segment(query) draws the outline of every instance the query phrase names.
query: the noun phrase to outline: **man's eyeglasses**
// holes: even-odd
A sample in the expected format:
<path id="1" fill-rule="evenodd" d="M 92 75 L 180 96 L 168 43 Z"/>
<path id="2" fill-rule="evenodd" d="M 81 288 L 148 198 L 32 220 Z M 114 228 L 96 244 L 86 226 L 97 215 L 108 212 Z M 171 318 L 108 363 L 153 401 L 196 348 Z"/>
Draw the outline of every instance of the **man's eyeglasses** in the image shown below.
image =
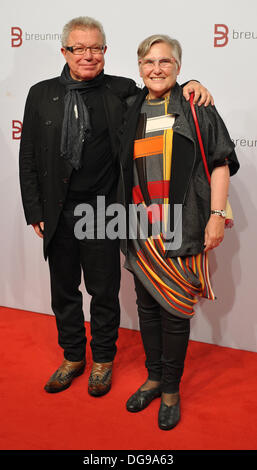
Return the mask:
<path id="1" fill-rule="evenodd" d="M 105 47 L 105 46 L 83 46 L 66 46 L 65 49 L 75 55 L 82 55 L 88 50 L 93 54 L 103 54 Z"/>
<path id="2" fill-rule="evenodd" d="M 138 62 L 145 68 L 152 69 L 155 67 L 155 64 L 158 64 L 160 68 L 168 68 L 172 66 L 176 61 L 174 57 L 170 58 L 154 59 L 142 59 Z"/>

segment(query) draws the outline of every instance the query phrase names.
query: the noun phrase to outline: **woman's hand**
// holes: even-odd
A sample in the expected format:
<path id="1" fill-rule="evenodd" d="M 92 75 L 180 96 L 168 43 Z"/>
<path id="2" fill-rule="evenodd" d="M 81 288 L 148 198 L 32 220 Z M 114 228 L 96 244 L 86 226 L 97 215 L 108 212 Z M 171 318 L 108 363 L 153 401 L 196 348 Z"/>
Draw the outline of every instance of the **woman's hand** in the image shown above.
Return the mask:
<path id="1" fill-rule="evenodd" d="M 222 217 L 218 215 L 212 214 L 210 217 L 205 229 L 205 242 L 204 246 L 205 246 L 204 250 L 205 252 L 218 246 L 222 242 L 224 237 L 225 219 Z"/>
<path id="2" fill-rule="evenodd" d="M 214 169 L 211 175 L 211 210 L 223 210 L 226 208 L 226 204 L 228 192 L 229 182 L 229 169 L 228 165 L 222 165 L 224 166 L 219 166 Z M 207 251 L 216 247 L 221 243 L 224 237 L 225 220 L 222 216 L 215 214 L 211 214 L 211 215 L 205 229 L 205 247 L 204 251 Z"/>
<path id="3" fill-rule="evenodd" d="M 40 221 L 42 222 L 40 222 L 36 224 L 32 224 L 35 231 L 37 235 L 41 238 L 45 237 L 44 236 L 43 231 L 44 233 L 44 222 Z"/>
<path id="4" fill-rule="evenodd" d="M 194 81 L 190 81 L 188 84 L 183 87 L 183 94 L 186 100 L 189 101 L 190 97 L 190 93 L 194 92 L 194 104 L 198 104 L 200 107 L 203 103 L 205 107 L 209 105 L 210 103 L 214 106 L 214 100 L 208 89 L 204 87 L 201 83 Z"/>

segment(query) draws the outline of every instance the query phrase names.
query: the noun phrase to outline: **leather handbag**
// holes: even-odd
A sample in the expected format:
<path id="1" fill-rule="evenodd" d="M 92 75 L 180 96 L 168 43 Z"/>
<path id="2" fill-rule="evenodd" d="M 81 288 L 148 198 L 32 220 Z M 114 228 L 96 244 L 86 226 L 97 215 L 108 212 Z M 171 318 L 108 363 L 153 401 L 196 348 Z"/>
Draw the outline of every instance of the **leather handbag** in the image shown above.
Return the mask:
<path id="1" fill-rule="evenodd" d="M 205 170 L 206 174 L 209 183 L 209 185 L 211 181 L 211 177 L 209 172 L 203 144 L 201 135 L 198 121 L 193 101 L 194 97 L 194 93 L 190 93 L 190 104 L 193 117 L 200 148 L 201 153 Z M 228 199 L 227 198 L 226 207 L 226 211 L 225 228 L 232 228 L 234 224 L 233 215 L 232 209 Z"/>

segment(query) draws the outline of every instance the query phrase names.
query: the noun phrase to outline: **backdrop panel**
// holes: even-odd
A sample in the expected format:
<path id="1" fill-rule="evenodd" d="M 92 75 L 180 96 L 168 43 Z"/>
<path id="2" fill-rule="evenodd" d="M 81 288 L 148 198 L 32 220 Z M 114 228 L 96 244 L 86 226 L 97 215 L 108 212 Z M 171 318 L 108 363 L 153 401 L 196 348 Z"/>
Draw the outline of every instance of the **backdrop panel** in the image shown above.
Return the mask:
<path id="1" fill-rule="evenodd" d="M 104 24 L 108 46 L 105 69 L 107 73 L 131 77 L 141 84 L 138 74 L 136 59 L 136 51 L 139 42 L 148 35 L 155 33 L 167 33 L 181 41 L 183 49 L 182 69 L 179 78 L 180 83 L 194 77 L 207 86 L 215 98 L 215 103 L 227 126 L 234 141 L 241 166 L 239 173 L 231 179 L 230 198 L 235 215 L 235 228 L 226 232 L 224 243 L 211 255 L 211 278 L 217 298 L 215 303 L 200 301 L 196 309 L 197 313 L 192 322 L 191 339 L 237 348 L 256 351 L 256 319 L 254 303 L 255 294 L 256 250 L 257 167 L 256 156 L 257 140 L 255 120 L 256 116 L 256 91 L 257 75 L 256 56 L 257 34 L 256 26 L 257 4 L 252 0 L 239 1 L 231 0 L 210 3 L 200 0 L 178 4 L 164 0 L 157 5 L 154 0 L 121 2 L 116 0 L 98 1 L 95 7 L 79 0 L 73 8 L 68 2 L 47 0 L 35 4 L 33 0 L 14 1 L 1 3 L 1 79 L 0 98 L 1 102 L 0 135 L 1 148 L 0 199 L 2 220 L 1 231 L 1 256 L 0 301 L 2 305 L 44 313 L 51 313 L 48 268 L 43 258 L 41 241 L 25 223 L 20 195 L 18 177 L 18 153 L 25 100 L 30 86 L 38 81 L 59 75 L 64 63 L 60 50 L 60 36 L 63 25 L 73 17 L 83 15 L 93 16 Z M 134 290 L 131 275 L 123 269 L 120 297 L 122 311 L 121 326 L 138 330 Z M 88 321 L 89 299 L 82 284 L 84 296 L 85 317 Z"/>

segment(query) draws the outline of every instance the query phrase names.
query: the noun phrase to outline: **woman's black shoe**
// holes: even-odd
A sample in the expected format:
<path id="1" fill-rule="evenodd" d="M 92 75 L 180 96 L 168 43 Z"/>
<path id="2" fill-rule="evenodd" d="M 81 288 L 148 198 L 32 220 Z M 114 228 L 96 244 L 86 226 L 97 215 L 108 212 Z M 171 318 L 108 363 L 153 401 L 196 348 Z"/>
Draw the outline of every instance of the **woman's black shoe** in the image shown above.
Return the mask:
<path id="1" fill-rule="evenodd" d="M 158 420 L 159 428 L 163 430 L 169 430 L 175 427 L 178 423 L 180 419 L 180 399 L 178 396 L 178 400 L 175 405 L 169 406 L 163 403 L 163 401 L 162 400 L 161 405 L 159 411 Z"/>
<path id="2" fill-rule="evenodd" d="M 153 388 L 148 390 L 142 391 L 140 389 L 135 392 L 128 400 L 126 404 L 126 407 L 128 411 L 132 412 L 136 412 L 140 411 L 144 409 L 156 398 L 161 396 L 161 391 L 159 387 L 158 387 Z"/>

